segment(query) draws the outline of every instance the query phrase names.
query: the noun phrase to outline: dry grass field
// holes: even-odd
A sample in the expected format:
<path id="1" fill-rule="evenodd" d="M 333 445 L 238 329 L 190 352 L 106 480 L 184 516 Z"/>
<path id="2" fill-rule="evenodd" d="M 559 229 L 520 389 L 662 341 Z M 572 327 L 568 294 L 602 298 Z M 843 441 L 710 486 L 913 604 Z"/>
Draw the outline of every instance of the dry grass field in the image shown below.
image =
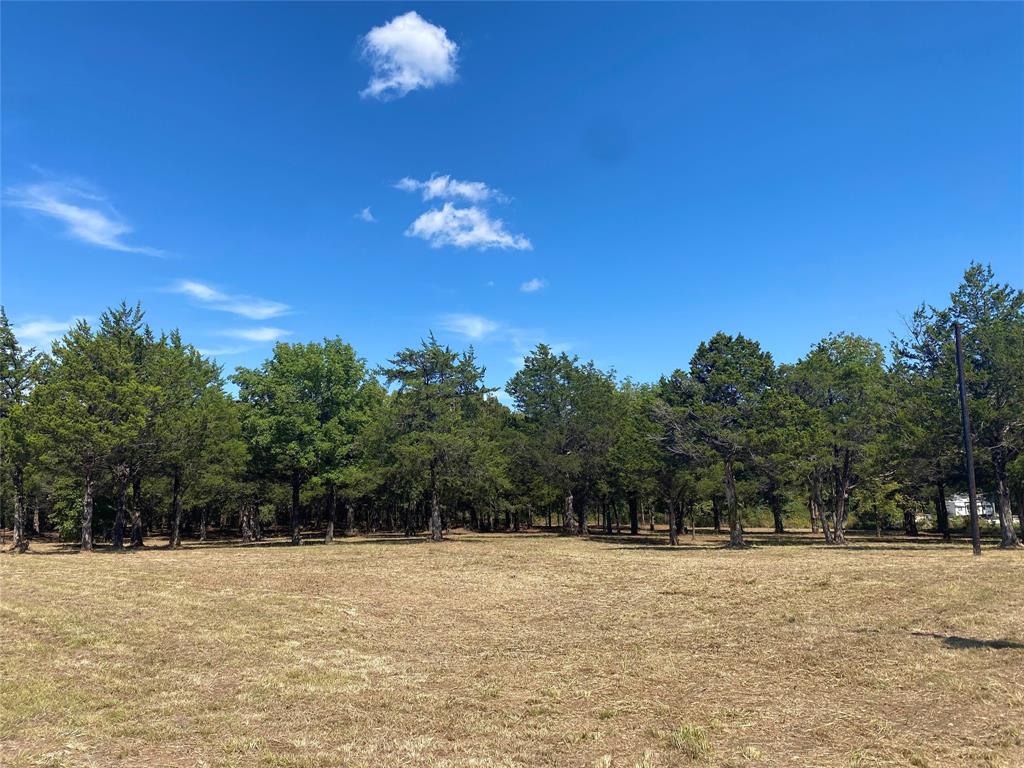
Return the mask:
<path id="1" fill-rule="evenodd" d="M 976 561 L 965 544 L 857 541 L 848 549 L 828 550 L 798 536 L 777 547 L 767 533 L 747 552 L 724 551 L 711 536 L 670 551 L 659 538 L 568 540 L 548 535 L 456 535 L 441 545 L 403 538 L 351 538 L 328 546 L 193 546 L 174 552 L 158 548 L 126 553 L 67 554 L 56 545 L 34 544 L 35 554 L 1 557 L 3 665 L 0 762 L 9 766 L 639 766 L 1023 766 L 1024 758 L 1024 552 L 988 551 Z"/>

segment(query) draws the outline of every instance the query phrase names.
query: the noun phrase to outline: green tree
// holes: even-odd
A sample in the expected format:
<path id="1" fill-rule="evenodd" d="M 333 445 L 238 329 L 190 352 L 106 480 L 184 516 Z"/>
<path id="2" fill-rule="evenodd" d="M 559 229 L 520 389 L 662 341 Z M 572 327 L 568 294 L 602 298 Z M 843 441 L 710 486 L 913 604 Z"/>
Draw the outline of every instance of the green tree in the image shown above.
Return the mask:
<path id="1" fill-rule="evenodd" d="M 140 307 L 123 304 L 102 314 L 98 331 L 94 333 L 86 321 L 80 321 L 53 345 L 53 362 L 45 379 L 33 393 L 37 430 L 40 436 L 42 458 L 55 468 L 78 477 L 84 487 L 81 519 L 83 551 L 93 547 L 92 523 L 96 483 L 102 479 L 106 470 L 113 469 L 116 507 L 112 545 L 122 548 L 125 520 L 125 498 L 134 457 L 147 433 L 148 406 L 152 396 L 138 369 L 138 352 L 143 331 L 143 315 Z"/>
<path id="2" fill-rule="evenodd" d="M 107 463 L 113 474 L 116 504 L 116 512 L 111 544 L 116 550 L 123 547 L 127 508 L 127 487 L 141 470 L 148 452 L 153 446 L 156 437 L 152 430 L 152 404 L 156 396 L 156 385 L 146 377 L 145 360 L 152 342 L 152 335 L 144 323 L 144 316 L 140 304 L 132 307 L 123 302 L 119 307 L 109 309 L 101 317 L 96 339 L 98 355 L 94 358 L 99 374 L 106 384 L 109 400 L 105 405 L 109 441 Z M 142 543 L 139 537 L 135 543 Z"/>
<path id="3" fill-rule="evenodd" d="M 521 423 L 526 435 L 527 461 L 548 487 L 557 490 L 564 502 L 563 533 L 587 535 L 586 506 L 591 498 L 601 494 L 600 482 L 609 476 L 608 456 L 614 442 L 618 421 L 615 406 L 617 393 L 613 376 L 600 370 L 591 362 L 583 364 L 564 353 L 556 354 L 546 344 L 538 344 L 534 351 L 525 358 L 523 367 L 511 378 L 505 387 L 522 416 Z"/>
<path id="4" fill-rule="evenodd" d="M 751 424 L 760 400 L 771 386 L 775 373 L 775 366 L 770 354 L 762 350 L 758 343 L 741 335 L 732 336 L 719 332 L 708 341 L 700 344 L 690 362 L 689 389 L 682 390 L 682 413 L 676 417 L 677 437 L 688 439 L 695 437 L 716 453 L 722 462 L 725 498 L 730 530 L 729 547 L 741 547 L 745 545 L 736 484 L 736 465 L 751 455 Z"/>
<path id="5" fill-rule="evenodd" d="M 996 281 L 991 268 L 973 262 L 966 271 L 959 287 L 951 294 L 949 307 L 921 306 L 915 313 L 906 338 L 894 343 L 895 368 L 906 384 L 917 387 L 911 398 L 903 399 L 913 411 L 908 420 L 917 424 L 918 439 L 929 445 L 926 455 L 939 482 L 958 456 L 959 433 L 953 324 L 961 323 L 964 351 L 964 364 L 972 426 L 980 462 L 987 461 L 996 485 L 996 506 L 1001 528 L 1001 547 L 1012 548 L 1020 543 L 1013 526 L 1009 468 L 1021 451 L 1024 428 L 1024 292 Z"/>
<path id="6" fill-rule="evenodd" d="M 349 345 L 336 338 L 321 343 L 297 344 L 277 343 L 272 358 L 257 369 L 239 368 L 231 379 L 239 386 L 239 398 L 244 403 L 243 428 L 252 452 L 259 465 L 289 480 L 291 488 L 290 514 L 292 543 L 301 545 L 300 522 L 300 491 L 304 482 L 320 472 L 325 472 L 332 489 L 348 461 L 348 446 L 362 419 L 364 388 L 368 378 L 365 363 Z"/>
<path id="7" fill-rule="evenodd" d="M 3 307 L 0 307 L 0 453 L 4 470 L 10 474 L 14 497 L 13 534 L 13 551 L 24 552 L 28 547 L 27 517 L 25 487 L 27 469 L 32 457 L 31 434 L 31 424 L 33 416 L 29 407 L 29 396 L 40 374 L 41 362 L 34 348 L 23 349 L 18 342 Z"/>
<path id="8" fill-rule="evenodd" d="M 183 342 L 179 332 L 160 337 L 148 359 L 150 379 L 160 383 L 153 408 L 155 415 L 155 431 L 159 436 L 159 446 L 153 457 L 161 472 L 169 475 L 171 483 L 171 507 L 169 515 L 169 547 L 180 547 L 183 498 L 190 486 L 202 477 L 210 477 L 212 468 L 236 463 L 238 454 L 238 421 L 235 409 L 224 391 L 219 366 L 201 355 L 194 347 Z"/>
<path id="9" fill-rule="evenodd" d="M 824 339 L 792 368 L 789 379 L 794 391 L 816 414 L 806 423 L 810 433 L 807 456 L 817 484 L 824 474 L 827 498 L 821 523 L 827 543 L 844 544 L 850 496 L 879 447 L 878 441 L 891 411 L 891 391 L 888 386 L 882 348 L 878 343 L 862 337 L 848 334 L 837 334 Z M 822 487 L 819 483 L 812 491 L 820 504 Z"/>
<path id="10" fill-rule="evenodd" d="M 429 499 L 431 539 L 440 542 L 443 537 L 440 497 L 454 487 L 458 479 L 453 471 L 458 467 L 472 467 L 479 458 L 473 450 L 479 445 L 473 440 L 472 416 L 482 405 L 483 398 L 490 390 L 483 385 L 485 370 L 477 364 L 472 348 L 461 354 L 439 344 L 432 334 L 418 346 L 404 349 L 377 371 L 390 386 L 397 385 L 389 411 L 388 431 L 391 438 L 389 452 L 400 475 L 411 488 L 425 488 Z"/>
<path id="11" fill-rule="evenodd" d="M 1010 549 L 1019 545 L 1013 522 L 1008 469 L 1021 450 L 1024 433 L 1024 291 L 997 282 L 990 267 L 972 264 L 965 273 L 962 283 L 951 296 L 951 307 L 936 313 L 936 333 L 949 339 L 952 323 L 959 322 L 963 328 L 964 355 L 972 425 L 977 442 L 988 456 L 996 484 L 996 508 L 1001 528 L 1001 547 Z"/>
<path id="12" fill-rule="evenodd" d="M 805 438 L 801 427 L 807 422 L 806 405 L 784 386 L 784 373 L 780 370 L 776 385 L 764 393 L 751 413 L 750 453 L 752 467 L 756 473 L 760 494 L 772 512 L 775 533 L 784 533 L 784 512 L 789 496 L 788 491 L 799 477 L 800 455 L 799 449 Z"/>
<path id="13" fill-rule="evenodd" d="M 658 470 L 662 457 L 657 440 L 659 429 L 653 418 L 655 394 L 651 386 L 636 384 L 627 379 L 619 388 L 617 402 L 622 411 L 616 422 L 609 458 L 609 465 L 617 491 L 625 498 L 629 514 L 630 533 L 636 535 L 639 530 L 639 503 L 641 498 L 653 492 L 655 488 L 654 478 Z"/>

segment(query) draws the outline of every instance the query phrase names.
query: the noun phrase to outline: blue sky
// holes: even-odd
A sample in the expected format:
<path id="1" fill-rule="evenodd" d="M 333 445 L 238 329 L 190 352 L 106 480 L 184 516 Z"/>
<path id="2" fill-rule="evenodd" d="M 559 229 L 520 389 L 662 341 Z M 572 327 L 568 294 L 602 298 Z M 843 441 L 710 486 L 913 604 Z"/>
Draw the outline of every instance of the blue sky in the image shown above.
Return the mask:
<path id="1" fill-rule="evenodd" d="M 1024 4 L 598 4 L 4 4 L 2 10 L 3 303 L 30 342 L 44 340 L 76 316 L 94 318 L 112 302 L 141 300 L 155 328 L 177 328 L 226 367 L 259 364 L 277 337 L 293 341 L 340 335 L 374 365 L 431 330 L 456 347 L 474 343 L 494 385 L 504 383 L 525 350 L 541 339 L 643 381 L 686 364 L 698 342 L 720 329 L 754 336 L 781 361 L 793 361 L 829 331 L 850 330 L 885 340 L 921 300 L 942 301 L 971 258 L 991 263 L 1002 280 L 1024 285 Z"/>

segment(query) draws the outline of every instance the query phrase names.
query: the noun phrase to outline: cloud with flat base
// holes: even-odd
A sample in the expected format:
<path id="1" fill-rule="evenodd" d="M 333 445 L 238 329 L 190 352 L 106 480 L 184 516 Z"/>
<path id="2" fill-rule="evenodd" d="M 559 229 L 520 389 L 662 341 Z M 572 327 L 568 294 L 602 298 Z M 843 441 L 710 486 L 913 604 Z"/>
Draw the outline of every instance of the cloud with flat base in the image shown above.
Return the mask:
<path id="1" fill-rule="evenodd" d="M 449 245 L 459 248 L 477 248 L 483 250 L 492 248 L 522 250 L 533 249 L 530 240 L 523 235 L 508 232 L 503 221 L 493 217 L 485 210 L 476 206 L 460 208 L 447 201 L 441 209 L 434 208 L 420 215 L 405 232 L 406 236 L 426 240 L 434 249 Z"/>

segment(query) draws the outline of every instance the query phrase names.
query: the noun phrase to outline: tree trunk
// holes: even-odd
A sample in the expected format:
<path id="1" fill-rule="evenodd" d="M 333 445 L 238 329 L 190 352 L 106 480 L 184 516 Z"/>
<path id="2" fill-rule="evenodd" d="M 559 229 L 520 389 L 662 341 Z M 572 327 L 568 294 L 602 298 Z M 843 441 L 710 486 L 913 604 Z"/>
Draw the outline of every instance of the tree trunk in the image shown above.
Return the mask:
<path id="1" fill-rule="evenodd" d="M 828 516 L 823 513 L 820 517 L 820 525 L 826 544 L 834 544 L 834 538 L 829 523 Z"/>
<path id="2" fill-rule="evenodd" d="M 354 511 L 353 504 L 347 500 L 343 502 L 345 515 L 344 535 L 349 536 L 353 535 L 355 531 Z"/>
<path id="3" fill-rule="evenodd" d="M 678 533 L 676 523 L 676 506 L 679 503 L 671 499 L 667 501 L 666 515 L 669 535 L 669 540 L 670 546 L 677 546 L 678 542 Z"/>
<path id="4" fill-rule="evenodd" d="M 785 533 L 784 526 L 782 504 L 782 500 L 778 493 L 773 491 L 771 495 L 770 502 L 774 523 L 774 533 L 781 534 Z"/>
<path id="5" fill-rule="evenodd" d="M 141 478 L 137 473 L 132 482 L 132 502 L 130 510 L 132 523 L 131 538 L 131 543 L 132 547 L 140 547 L 144 546 L 143 528 L 142 520 Z"/>
<path id="6" fill-rule="evenodd" d="M 944 489 L 944 481 L 938 480 L 936 484 L 936 495 L 935 499 L 936 515 L 938 530 L 941 534 L 944 541 L 951 541 L 951 536 Z"/>
<path id="7" fill-rule="evenodd" d="M 612 522 L 611 510 L 607 502 L 603 500 L 602 506 L 604 521 L 605 535 L 612 535 L 613 531 Z"/>
<path id="8" fill-rule="evenodd" d="M 293 470 L 291 481 L 291 505 L 290 509 L 291 543 L 294 545 L 301 545 L 300 514 L 300 497 L 301 479 L 298 470 Z"/>
<path id="9" fill-rule="evenodd" d="M 721 533 L 721 512 L 719 502 L 717 497 L 712 497 L 713 527 L 715 533 Z"/>
<path id="10" fill-rule="evenodd" d="M 630 533 L 637 536 L 639 528 L 638 501 L 636 495 L 630 495 L 628 498 L 628 503 L 630 526 Z"/>
<path id="11" fill-rule="evenodd" d="M 1024 486 L 1018 490 L 1016 497 L 1016 507 L 1021 529 L 1021 536 L 1024 537 Z"/>
<path id="12" fill-rule="evenodd" d="M 207 539 L 208 525 L 208 509 L 206 505 L 203 505 L 200 510 L 199 541 L 204 543 Z"/>
<path id="13" fill-rule="evenodd" d="M 674 525 L 677 537 L 682 533 L 684 533 L 684 513 L 685 503 L 682 501 L 676 502 L 674 518 Z"/>
<path id="14" fill-rule="evenodd" d="M 436 484 L 432 476 L 432 482 L 430 506 L 430 521 L 431 539 L 435 542 L 439 542 L 443 540 L 443 535 L 439 501 Z"/>
<path id="15" fill-rule="evenodd" d="M 175 467 L 172 483 L 172 502 L 171 523 L 169 535 L 169 548 L 181 547 L 181 535 L 182 501 L 182 474 L 180 468 Z"/>
<path id="16" fill-rule="evenodd" d="M 851 458 L 849 449 L 845 449 L 843 453 L 843 461 L 841 467 L 833 464 L 834 496 L 833 500 L 834 512 L 832 539 L 831 543 L 837 545 L 846 545 L 845 526 L 847 516 L 851 466 Z"/>
<path id="17" fill-rule="evenodd" d="M 909 536 L 918 536 L 919 533 L 916 521 L 916 516 L 913 509 L 908 508 L 904 510 L 904 526 L 905 534 Z"/>
<path id="18" fill-rule="evenodd" d="M 92 530 L 93 508 L 93 480 L 90 472 L 85 478 L 83 501 L 81 548 L 82 551 L 91 551 L 93 548 L 93 534 Z"/>
<path id="19" fill-rule="evenodd" d="M 14 495 L 14 512 L 13 529 L 14 539 L 11 551 L 22 553 L 28 549 L 29 544 L 26 530 L 27 518 L 24 488 L 24 472 L 22 466 L 15 466 L 13 471 Z"/>
<path id="20" fill-rule="evenodd" d="M 243 543 L 250 543 L 253 539 L 253 532 L 251 506 L 247 503 L 243 503 L 240 512 L 240 529 L 241 539 Z"/>
<path id="21" fill-rule="evenodd" d="M 118 550 L 123 549 L 126 503 L 128 472 L 126 468 L 122 466 L 115 469 L 116 497 L 116 512 L 112 538 L 111 541 L 113 549 Z"/>
<path id="22" fill-rule="evenodd" d="M 819 478 L 815 476 L 811 488 L 811 494 L 809 502 L 811 509 L 812 520 L 816 520 L 823 534 L 825 542 L 829 544 L 833 543 L 833 538 L 823 500 L 821 490 L 821 483 Z"/>
<path id="23" fill-rule="evenodd" d="M 741 548 L 745 546 L 741 518 L 737 500 L 733 463 L 731 455 L 724 460 L 724 483 L 730 530 L 730 539 L 727 546 L 731 548 Z"/>
<path id="24" fill-rule="evenodd" d="M 1019 546 L 1019 540 L 1015 533 L 1010 500 L 1009 487 L 1006 468 L 1007 460 L 1005 448 L 1000 447 L 992 450 L 993 466 L 996 478 L 996 510 L 999 518 L 1001 530 L 1001 539 L 1000 548 L 1014 548 Z"/>
<path id="25" fill-rule="evenodd" d="M 337 502 L 336 488 L 330 484 L 327 491 L 327 507 L 326 516 L 327 518 L 325 536 L 325 543 L 329 544 L 333 542 L 336 516 Z"/>
<path id="26" fill-rule="evenodd" d="M 562 533 L 566 535 L 577 535 L 579 532 L 578 520 L 574 508 L 574 502 L 572 493 L 570 491 L 565 498 L 562 525 Z"/>

